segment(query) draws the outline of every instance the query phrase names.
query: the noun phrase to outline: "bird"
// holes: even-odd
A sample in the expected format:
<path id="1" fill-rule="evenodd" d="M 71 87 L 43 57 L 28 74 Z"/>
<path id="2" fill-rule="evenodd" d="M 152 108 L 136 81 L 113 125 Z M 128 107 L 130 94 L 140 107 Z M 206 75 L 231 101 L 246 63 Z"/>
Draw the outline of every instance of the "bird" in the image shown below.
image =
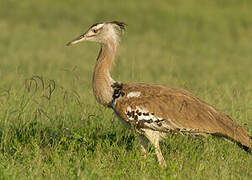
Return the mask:
<path id="1" fill-rule="evenodd" d="M 185 90 L 165 85 L 143 83 L 127 82 L 125 83 L 114 80 L 110 75 L 110 71 L 114 63 L 116 54 L 120 41 L 120 36 L 126 29 L 127 24 L 117 21 L 109 21 L 94 24 L 85 32 L 73 40 L 67 43 L 67 46 L 73 45 L 85 41 L 95 42 L 100 44 L 100 49 L 93 72 L 92 86 L 94 95 L 97 101 L 104 106 L 113 110 L 115 114 L 123 123 L 126 127 L 132 127 L 138 135 L 142 154 L 146 157 L 148 145 L 153 144 L 158 162 L 161 167 L 166 167 L 166 162 L 162 154 L 160 147 L 160 141 L 166 137 L 170 133 L 185 135 L 189 134 L 193 136 L 198 135 L 209 135 L 220 136 L 233 141 L 237 143 L 247 151 L 251 152 L 252 146 L 252 138 L 245 129 L 229 116 L 223 112 L 219 110 Z"/>

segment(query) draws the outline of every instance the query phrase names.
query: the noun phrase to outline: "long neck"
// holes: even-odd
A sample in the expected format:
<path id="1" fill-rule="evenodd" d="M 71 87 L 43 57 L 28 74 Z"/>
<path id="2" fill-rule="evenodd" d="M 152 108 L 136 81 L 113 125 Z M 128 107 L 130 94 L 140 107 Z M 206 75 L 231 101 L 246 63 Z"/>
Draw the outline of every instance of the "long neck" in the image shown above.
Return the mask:
<path id="1" fill-rule="evenodd" d="M 111 78 L 110 74 L 110 70 L 113 64 L 113 63 L 115 56 L 117 45 L 116 41 L 112 40 L 105 44 L 102 44 L 101 47 L 100 51 L 95 67 L 93 75 L 93 90 L 95 97 L 97 101 L 105 106 L 108 106 L 111 100 L 112 100 L 113 90 L 111 86 L 115 81 Z"/>

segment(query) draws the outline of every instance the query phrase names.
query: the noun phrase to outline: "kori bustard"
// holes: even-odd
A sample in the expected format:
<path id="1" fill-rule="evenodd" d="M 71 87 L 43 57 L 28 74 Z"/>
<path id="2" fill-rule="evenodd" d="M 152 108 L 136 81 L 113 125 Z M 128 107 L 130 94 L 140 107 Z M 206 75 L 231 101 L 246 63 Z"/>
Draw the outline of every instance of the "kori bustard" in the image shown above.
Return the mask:
<path id="1" fill-rule="evenodd" d="M 110 70 L 113 64 L 119 43 L 119 38 L 121 33 L 125 28 L 125 24 L 121 22 L 113 21 L 94 24 L 84 33 L 67 44 L 69 46 L 84 41 L 91 41 L 99 43 L 101 47 L 96 63 L 93 74 L 93 80 L 92 85 L 95 98 L 100 104 L 113 109 L 115 113 L 121 120 L 125 122 L 124 124 L 133 126 L 138 134 L 143 154 L 146 155 L 146 150 L 149 141 L 154 146 L 158 161 L 161 167 L 166 166 L 159 144 L 159 141 L 167 135 L 165 134 L 172 132 L 180 134 L 189 134 L 198 135 L 211 134 L 225 137 L 234 141 L 243 146 L 247 150 L 251 150 L 252 146 L 252 142 L 251 138 L 245 129 L 227 115 L 186 91 L 164 85 L 140 83 L 123 83 L 113 80 L 110 74 Z"/>

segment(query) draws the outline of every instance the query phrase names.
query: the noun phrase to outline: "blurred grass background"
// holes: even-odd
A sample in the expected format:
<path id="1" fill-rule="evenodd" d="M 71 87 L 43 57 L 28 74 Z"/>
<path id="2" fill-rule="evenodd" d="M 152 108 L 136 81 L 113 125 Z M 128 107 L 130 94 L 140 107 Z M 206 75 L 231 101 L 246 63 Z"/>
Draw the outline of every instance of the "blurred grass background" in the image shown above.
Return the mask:
<path id="1" fill-rule="evenodd" d="M 150 146 L 148 159 L 141 157 L 136 136 L 132 131 L 125 129 L 113 115 L 112 111 L 97 104 L 92 94 L 91 83 L 93 66 L 99 50 L 99 45 L 92 43 L 85 43 L 71 47 L 65 47 L 66 43 L 85 31 L 96 22 L 116 20 L 125 22 L 128 26 L 123 36 L 115 67 L 112 73 L 114 79 L 124 82 L 129 81 L 160 83 L 186 89 L 233 117 L 252 134 L 252 24 L 252 2 L 248 0 L 214 0 L 210 1 L 182 0 L 172 1 L 160 0 L 150 1 L 138 0 L 119 1 L 47 0 L 42 1 L 22 0 L 0 0 L 0 139 L 0 179 L 137 179 L 252 179 L 252 156 L 243 151 L 236 145 L 216 138 L 196 139 L 171 135 L 161 145 L 169 168 L 163 170 L 158 167 L 153 150 Z"/>

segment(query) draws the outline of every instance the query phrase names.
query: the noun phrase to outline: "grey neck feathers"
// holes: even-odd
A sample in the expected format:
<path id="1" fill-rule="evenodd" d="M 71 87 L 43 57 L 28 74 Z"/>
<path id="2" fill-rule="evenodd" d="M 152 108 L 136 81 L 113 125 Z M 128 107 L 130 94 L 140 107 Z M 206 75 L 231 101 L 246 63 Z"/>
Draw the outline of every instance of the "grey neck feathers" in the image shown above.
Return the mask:
<path id="1" fill-rule="evenodd" d="M 95 67 L 93 75 L 93 91 L 96 99 L 99 103 L 105 105 L 103 106 L 108 106 L 111 100 L 112 100 L 113 90 L 111 86 L 115 81 L 111 78 L 110 74 L 110 70 L 112 67 L 114 60 L 117 47 L 117 41 L 114 39 L 110 39 L 112 40 L 107 41 L 107 43 L 102 44 L 101 47 L 100 51 Z"/>

